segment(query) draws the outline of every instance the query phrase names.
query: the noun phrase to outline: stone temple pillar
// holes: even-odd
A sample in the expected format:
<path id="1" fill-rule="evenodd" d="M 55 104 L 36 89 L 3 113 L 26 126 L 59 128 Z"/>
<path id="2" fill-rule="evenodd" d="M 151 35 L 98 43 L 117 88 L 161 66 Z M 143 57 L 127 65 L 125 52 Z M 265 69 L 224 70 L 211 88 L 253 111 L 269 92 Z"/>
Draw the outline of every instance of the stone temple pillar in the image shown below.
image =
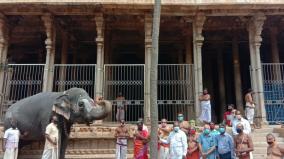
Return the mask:
<path id="1" fill-rule="evenodd" d="M 219 110 L 221 115 L 223 115 L 226 109 L 226 96 L 225 83 L 224 66 L 223 53 L 222 46 L 220 46 L 220 49 L 218 49 L 218 59 L 217 64 L 218 68 L 218 72 L 219 78 L 218 76 L 219 82 L 218 80 L 219 84 L 219 97 L 220 103 L 219 102 L 220 106 L 218 107 L 222 109 L 220 110 Z M 222 45 L 224 44 L 220 44 Z M 216 110 L 215 111 L 216 113 Z"/>
<path id="2" fill-rule="evenodd" d="M 96 39 L 97 47 L 97 58 L 96 71 L 96 75 L 95 94 L 97 96 L 103 96 L 103 80 L 104 62 L 104 19 L 103 14 L 97 14 L 95 17 L 96 27 L 97 35 Z"/>
<path id="3" fill-rule="evenodd" d="M 68 50 L 68 36 L 66 32 L 62 32 L 62 41 L 61 56 L 61 64 L 67 64 L 67 62 L 68 54 L 67 56 Z M 65 81 L 66 79 L 66 73 L 67 67 L 65 66 L 61 66 L 63 67 L 60 67 L 59 71 L 59 75 L 60 81 Z M 64 91 L 65 89 L 65 85 L 61 84 L 63 85 L 59 85 L 59 91 Z"/>
<path id="4" fill-rule="evenodd" d="M 241 75 L 240 66 L 239 55 L 239 51 L 238 40 L 236 35 L 234 35 L 232 41 L 232 50 L 233 58 L 234 76 L 235 94 L 236 102 L 236 106 L 239 111 L 244 112 L 243 105 L 242 87 Z"/>
<path id="5" fill-rule="evenodd" d="M 271 55 L 272 63 L 280 63 L 279 53 L 278 44 L 277 36 L 278 32 L 278 28 L 276 27 L 271 27 L 270 30 L 270 35 L 271 51 Z"/>
<path id="6" fill-rule="evenodd" d="M 4 90 L 5 83 L 7 80 L 5 78 L 5 74 L 7 62 L 8 44 L 9 39 L 8 38 L 8 27 L 6 17 L 2 14 L 0 14 L 0 94 L 0 105 L 5 96 L 4 95 L 5 91 Z"/>
<path id="7" fill-rule="evenodd" d="M 198 118 L 200 114 L 200 106 L 199 97 L 202 93 L 203 89 L 202 70 L 202 47 L 204 39 L 203 35 L 202 34 L 203 25 L 206 19 L 206 16 L 203 14 L 199 13 L 195 18 L 195 19 L 193 22 L 193 45 L 194 63 L 194 82 L 195 90 L 195 114 L 196 118 Z"/>
<path id="8" fill-rule="evenodd" d="M 54 19 L 52 15 L 50 14 L 46 14 L 42 16 L 42 18 L 45 28 L 47 37 L 45 41 L 46 47 L 46 61 L 44 70 L 43 85 L 43 92 L 50 91 L 52 91 L 53 84 L 54 70 L 55 49 L 55 47 L 56 41 L 55 43 L 56 36 L 56 32 L 54 23 Z"/>
<path id="9" fill-rule="evenodd" d="M 263 29 L 263 25 L 266 18 L 263 14 L 255 14 L 251 19 L 248 26 L 249 36 L 250 55 L 251 65 L 251 69 L 252 87 L 255 93 L 254 95 L 254 99 L 256 102 L 256 114 L 255 116 L 257 124 L 264 125 L 262 124 L 267 124 L 266 118 L 266 114 L 264 102 L 263 84 L 262 73 L 261 61 L 260 54 L 260 48 L 262 40 L 261 35 L 261 33 Z"/>
<path id="10" fill-rule="evenodd" d="M 144 70 L 145 74 L 145 82 L 144 87 L 145 85 L 144 92 L 144 118 L 146 122 L 149 122 L 150 120 L 150 79 L 151 65 L 151 61 L 152 43 L 152 16 L 150 15 L 145 15 L 145 66 Z"/>

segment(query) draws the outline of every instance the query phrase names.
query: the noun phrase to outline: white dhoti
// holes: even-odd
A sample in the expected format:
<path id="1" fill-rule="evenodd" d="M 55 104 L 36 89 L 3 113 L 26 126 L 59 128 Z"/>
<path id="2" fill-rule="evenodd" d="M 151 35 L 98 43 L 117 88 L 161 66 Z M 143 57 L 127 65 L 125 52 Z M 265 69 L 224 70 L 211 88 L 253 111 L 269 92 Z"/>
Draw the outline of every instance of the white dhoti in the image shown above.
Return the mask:
<path id="1" fill-rule="evenodd" d="M 204 121 L 209 123 L 210 121 L 211 123 L 211 105 L 210 101 L 201 101 L 201 114 L 199 118 L 200 121 Z"/>
<path id="2" fill-rule="evenodd" d="M 169 159 L 183 159 L 183 147 L 173 147 L 170 151 L 170 155 Z"/>
<path id="3" fill-rule="evenodd" d="M 55 149 L 44 149 L 42 157 L 42 159 L 58 159 L 57 154 L 57 149 L 53 148 Z"/>
<path id="4" fill-rule="evenodd" d="M 6 149 L 4 155 L 3 159 L 17 159 L 18 155 L 18 148 L 12 148 L 10 149 Z"/>
<path id="5" fill-rule="evenodd" d="M 127 159 L 127 139 L 117 139 L 116 148 L 116 159 Z"/>
<path id="6" fill-rule="evenodd" d="M 158 159 L 169 159 L 169 147 L 163 146 L 161 144 L 158 154 Z"/>
<path id="7" fill-rule="evenodd" d="M 253 107 L 250 107 L 246 106 L 245 113 L 247 119 L 250 124 L 253 124 L 253 121 L 255 112 Z"/>

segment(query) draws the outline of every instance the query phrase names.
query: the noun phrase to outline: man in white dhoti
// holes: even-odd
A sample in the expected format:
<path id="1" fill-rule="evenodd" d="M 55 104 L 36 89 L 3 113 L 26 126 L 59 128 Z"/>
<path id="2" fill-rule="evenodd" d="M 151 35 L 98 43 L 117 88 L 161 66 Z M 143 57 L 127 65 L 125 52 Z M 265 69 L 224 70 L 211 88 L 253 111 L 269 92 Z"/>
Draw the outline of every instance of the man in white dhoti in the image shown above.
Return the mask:
<path id="1" fill-rule="evenodd" d="M 116 128 L 115 134 L 116 140 L 117 138 L 116 145 L 116 159 L 126 159 L 127 157 L 127 139 L 128 139 L 130 135 L 128 129 L 125 125 L 125 121 L 123 120 L 120 121 L 120 126 Z"/>
<path id="2" fill-rule="evenodd" d="M 199 98 L 201 106 L 201 114 L 199 118 L 199 120 L 205 122 L 203 123 L 207 123 L 207 124 L 211 122 L 211 107 L 210 98 L 210 94 L 209 94 L 207 89 L 204 89 L 203 93 Z"/>
<path id="3" fill-rule="evenodd" d="M 252 128 L 255 128 L 254 121 L 253 123 L 255 111 L 254 108 L 255 110 L 255 102 L 253 100 L 253 91 L 250 89 L 249 89 L 246 94 L 245 97 L 245 104 L 246 102 L 245 107 L 246 105 L 245 111 L 245 115 L 250 124 Z"/>
<path id="4" fill-rule="evenodd" d="M 17 128 L 16 126 L 16 122 L 14 121 L 12 121 L 11 124 L 11 128 L 7 129 L 4 133 L 4 139 L 2 147 L 3 149 L 4 154 L 4 158 L 2 159 L 17 159 L 18 155 L 18 147 L 20 136 L 20 132 Z"/>
<path id="5" fill-rule="evenodd" d="M 125 116 L 126 106 L 125 102 L 126 104 L 125 98 L 122 94 L 121 91 L 118 95 L 117 99 L 116 97 L 117 104 L 117 108 L 116 119 L 117 121 L 124 120 L 125 120 Z"/>
<path id="6" fill-rule="evenodd" d="M 174 130 L 170 133 L 168 138 L 167 139 L 167 140 L 164 139 L 160 139 L 159 143 L 169 144 L 170 146 L 170 153 L 169 158 L 172 159 L 182 159 L 186 158 L 187 150 L 188 147 L 187 138 L 186 134 L 181 130 L 180 129 L 179 124 L 180 123 L 176 122 L 174 124 Z"/>
<path id="7" fill-rule="evenodd" d="M 42 159 L 58 159 L 58 135 L 59 137 L 57 125 L 58 120 L 56 116 L 53 116 L 52 119 L 51 123 L 46 127 L 45 136 L 46 137 L 44 150 L 43 152 Z"/>

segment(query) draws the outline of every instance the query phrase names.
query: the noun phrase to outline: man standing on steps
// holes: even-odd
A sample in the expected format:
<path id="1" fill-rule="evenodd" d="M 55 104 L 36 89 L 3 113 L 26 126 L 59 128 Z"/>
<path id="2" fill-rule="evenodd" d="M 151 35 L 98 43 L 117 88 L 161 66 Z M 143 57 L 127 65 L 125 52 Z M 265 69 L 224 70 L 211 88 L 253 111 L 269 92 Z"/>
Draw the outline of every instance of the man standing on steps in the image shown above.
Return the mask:
<path id="1" fill-rule="evenodd" d="M 269 133 L 268 135 L 267 133 L 266 139 L 268 144 L 267 151 L 267 159 L 283 159 L 284 157 L 284 147 L 277 144 L 275 138 L 275 136 L 273 134 Z"/>
<path id="2" fill-rule="evenodd" d="M 123 120 L 120 121 L 120 126 L 117 127 L 115 132 L 115 136 L 117 140 L 116 143 L 116 159 L 126 159 L 127 157 L 127 140 L 129 137 L 130 136 L 127 128 L 125 125 L 125 121 Z"/>
<path id="3" fill-rule="evenodd" d="M 254 149 L 254 148 L 251 136 L 245 133 L 244 132 L 244 125 L 243 127 L 242 123 L 238 123 L 236 129 L 238 135 L 236 135 L 234 139 L 236 156 L 240 159 L 252 159 L 252 157 L 251 153 Z"/>
<path id="4" fill-rule="evenodd" d="M 255 107 L 255 102 L 253 100 L 253 91 L 250 89 L 248 89 L 247 93 L 245 95 L 245 115 L 251 126 L 251 127 L 256 128 L 253 119 L 254 121 Z"/>

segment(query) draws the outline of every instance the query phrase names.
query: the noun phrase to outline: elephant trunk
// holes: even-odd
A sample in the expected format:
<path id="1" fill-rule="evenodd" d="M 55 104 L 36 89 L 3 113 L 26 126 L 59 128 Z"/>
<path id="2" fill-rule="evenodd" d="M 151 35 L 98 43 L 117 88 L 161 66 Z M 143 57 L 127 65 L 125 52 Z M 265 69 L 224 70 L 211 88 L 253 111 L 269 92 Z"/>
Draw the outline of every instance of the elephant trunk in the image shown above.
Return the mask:
<path id="1" fill-rule="evenodd" d="M 101 101 L 94 106 L 88 114 L 88 117 L 87 117 L 89 121 L 98 120 L 105 118 L 112 110 L 112 105 L 109 101 L 103 100 Z"/>

